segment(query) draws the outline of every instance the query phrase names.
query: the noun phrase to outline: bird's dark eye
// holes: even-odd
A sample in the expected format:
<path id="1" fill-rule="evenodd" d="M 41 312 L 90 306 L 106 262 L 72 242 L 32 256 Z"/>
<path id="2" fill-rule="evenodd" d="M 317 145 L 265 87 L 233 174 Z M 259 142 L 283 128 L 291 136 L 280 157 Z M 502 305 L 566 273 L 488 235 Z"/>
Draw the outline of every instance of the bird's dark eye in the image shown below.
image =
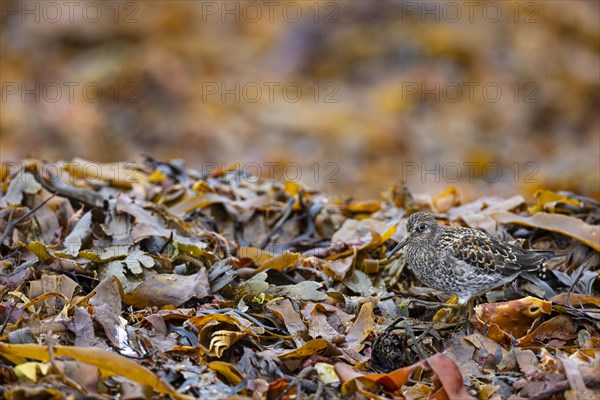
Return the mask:
<path id="1" fill-rule="evenodd" d="M 424 224 L 420 224 L 417 228 L 417 231 L 421 232 L 425 230 L 427 227 L 427 225 L 423 223 Z"/>

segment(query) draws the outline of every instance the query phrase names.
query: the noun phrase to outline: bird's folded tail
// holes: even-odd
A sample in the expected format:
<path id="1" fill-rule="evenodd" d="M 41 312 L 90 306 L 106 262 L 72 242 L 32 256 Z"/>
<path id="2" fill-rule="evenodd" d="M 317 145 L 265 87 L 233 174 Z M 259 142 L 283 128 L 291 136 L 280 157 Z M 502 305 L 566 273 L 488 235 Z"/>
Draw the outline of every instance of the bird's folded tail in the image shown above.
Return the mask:
<path id="1" fill-rule="evenodd" d="M 565 286 L 557 277 L 552 270 L 546 268 L 545 262 L 555 256 L 555 253 L 551 251 L 533 251 L 526 254 L 532 259 L 526 261 L 528 261 L 535 266 L 521 274 L 522 277 L 541 288 L 544 290 L 546 299 L 549 299 L 556 295 L 555 288 Z"/>
<path id="2" fill-rule="evenodd" d="M 521 266 L 522 270 L 536 274 L 539 278 L 543 279 L 547 279 L 550 275 L 544 264 L 548 260 L 554 257 L 555 253 L 551 251 L 529 251 L 521 253 L 517 257 L 517 263 Z"/>

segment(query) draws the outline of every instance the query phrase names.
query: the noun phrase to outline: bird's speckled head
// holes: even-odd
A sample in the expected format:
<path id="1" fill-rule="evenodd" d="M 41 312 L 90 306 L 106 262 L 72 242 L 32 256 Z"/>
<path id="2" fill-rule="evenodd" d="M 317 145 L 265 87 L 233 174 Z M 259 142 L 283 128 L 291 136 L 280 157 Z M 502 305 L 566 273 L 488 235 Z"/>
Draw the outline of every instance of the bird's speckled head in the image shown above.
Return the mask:
<path id="1" fill-rule="evenodd" d="M 392 251 L 388 257 L 390 257 L 405 246 L 425 246 L 429 243 L 431 244 L 435 243 L 435 238 L 440 228 L 432 215 L 424 212 L 417 212 L 409 217 L 407 221 L 407 234 Z"/>
<path id="2" fill-rule="evenodd" d="M 407 221 L 407 232 L 410 234 L 421 234 L 433 227 L 438 227 L 437 223 L 432 215 L 427 213 L 421 212 L 417 212 L 409 217 Z"/>

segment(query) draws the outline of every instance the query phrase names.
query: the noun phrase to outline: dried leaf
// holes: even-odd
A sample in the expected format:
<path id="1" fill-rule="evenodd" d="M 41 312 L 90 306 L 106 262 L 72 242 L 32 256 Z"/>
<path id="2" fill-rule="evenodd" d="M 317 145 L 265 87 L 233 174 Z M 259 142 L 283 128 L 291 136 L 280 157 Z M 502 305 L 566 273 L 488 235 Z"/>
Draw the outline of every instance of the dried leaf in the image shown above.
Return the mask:
<path id="1" fill-rule="evenodd" d="M 347 275 L 351 269 L 354 260 L 354 256 L 348 257 L 331 261 L 325 261 L 323 271 L 337 280 L 343 280 Z"/>
<path id="2" fill-rule="evenodd" d="M 347 203 L 340 204 L 340 210 L 341 210 L 353 213 L 360 213 L 371 214 L 381 209 L 381 202 L 377 201 L 369 200 L 364 200 L 362 201 L 354 201 Z"/>
<path id="3" fill-rule="evenodd" d="M 214 371 L 218 373 L 225 378 L 225 382 L 232 386 L 238 385 L 242 380 L 242 375 L 233 364 L 220 361 L 212 361 L 206 365 Z"/>
<path id="4" fill-rule="evenodd" d="M 123 262 L 132 273 L 137 274 L 142 274 L 142 266 L 146 268 L 150 268 L 154 266 L 155 262 L 153 258 L 143 252 L 139 247 L 140 246 L 135 246 L 122 262 Z"/>
<path id="5" fill-rule="evenodd" d="M 304 358 L 309 357 L 322 351 L 328 348 L 329 344 L 327 340 L 321 339 L 313 339 L 306 343 L 302 346 L 294 350 L 284 353 L 279 356 L 280 359 L 284 360 L 296 358 Z"/>
<path id="6" fill-rule="evenodd" d="M 600 298 L 597 297 L 574 293 L 561 293 L 554 297 L 550 300 L 552 303 L 564 305 L 568 305 L 570 299 L 570 304 L 575 307 L 579 307 L 585 305 L 594 305 L 600 307 Z"/>
<path id="7" fill-rule="evenodd" d="M 569 358 L 558 356 L 562 363 L 570 386 L 569 390 L 565 392 L 565 398 L 568 400 L 588 400 L 597 399 L 598 392 L 588 389 L 585 384 L 581 373 L 575 362 Z"/>
<path id="8" fill-rule="evenodd" d="M 69 235 L 64 239 L 63 244 L 65 250 L 55 253 L 60 256 L 69 256 L 73 257 L 77 256 L 81 248 L 83 241 L 91 235 L 91 230 L 92 216 L 91 211 L 87 211 L 78 221 Z"/>
<path id="9" fill-rule="evenodd" d="M 515 348 L 515 354 L 518 365 L 520 370 L 526 375 L 532 375 L 538 371 L 539 365 L 539 361 L 534 352 L 530 350 L 520 350 L 519 348 Z"/>
<path id="10" fill-rule="evenodd" d="M 73 320 L 75 335 L 75 347 L 95 347 L 108 349 L 108 347 L 103 341 L 96 337 L 94 329 L 92 317 L 87 311 L 87 310 L 81 307 L 74 307 L 74 316 Z"/>
<path id="11" fill-rule="evenodd" d="M 116 206 L 117 200 L 111 199 L 109 203 L 108 211 L 106 216 L 105 223 L 100 225 L 105 234 L 112 237 L 114 242 L 120 244 L 125 244 L 130 245 L 134 243 L 131 237 L 132 225 L 129 216 L 125 214 L 120 214 L 116 212 Z"/>
<path id="12" fill-rule="evenodd" d="M 207 244 L 196 238 L 189 238 L 178 235 L 176 235 L 174 240 L 178 248 L 183 252 L 193 257 L 197 258 L 203 255 Z"/>
<path id="13" fill-rule="evenodd" d="M 335 315 L 335 311 L 328 310 L 317 303 L 312 309 L 308 318 L 306 318 L 309 328 L 309 336 L 314 339 L 321 338 L 326 340 L 330 343 L 341 344 L 345 338 L 340 331 L 341 327 L 341 320 L 334 321 L 329 318 L 331 314 Z"/>
<path id="14" fill-rule="evenodd" d="M 216 357 L 221 357 L 225 351 L 238 341 L 249 334 L 254 334 L 251 330 L 245 326 L 236 318 L 230 315 L 216 314 L 210 314 L 191 318 L 187 321 L 191 324 L 199 331 L 198 339 L 199 345 L 206 354 Z"/>
<path id="15" fill-rule="evenodd" d="M 272 289 L 274 293 L 279 296 L 285 296 L 298 301 L 324 301 L 327 297 L 324 292 L 317 290 L 322 287 L 322 283 L 311 281 L 304 281 L 294 285 L 289 285 L 277 286 Z"/>
<path id="16" fill-rule="evenodd" d="M 203 267 L 198 273 L 191 275 L 163 274 L 158 274 L 147 277 L 131 292 L 125 294 L 125 302 L 134 307 L 140 309 L 150 306 L 159 306 L 172 305 L 176 307 L 181 305 L 192 298 L 204 298 L 210 294 L 210 287 L 205 269 Z"/>
<path id="17" fill-rule="evenodd" d="M 96 393 L 98 389 L 98 383 L 100 379 L 100 372 L 98 367 L 88 363 L 80 362 L 73 360 L 55 360 L 54 364 L 60 372 L 92 393 Z"/>
<path id="18" fill-rule="evenodd" d="M 559 233 L 580 241 L 591 247 L 596 251 L 600 251 L 600 226 L 587 224 L 579 219 L 569 216 L 558 214 L 551 214 L 540 212 L 532 216 L 527 217 L 507 212 L 496 212 L 491 215 L 498 223 L 505 224 L 516 224 L 533 227 Z"/>
<path id="19" fill-rule="evenodd" d="M 50 312 L 50 315 L 54 315 L 62 309 L 64 309 L 64 313 L 66 313 L 66 308 L 74 293 L 78 285 L 75 281 L 65 275 L 59 275 L 43 274 L 41 279 L 29 282 L 30 286 L 29 294 L 33 302 L 40 300 L 43 295 L 56 294 L 63 295 L 58 298 L 53 295 L 51 298 L 46 298 L 44 304 L 46 307 L 46 312 Z"/>
<path id="20" fill-rule="evenodd" d="M 116 212 L 128 214 L 134 218 L 134 225 L 131 234 L 134 241 L 136 243 L 146 238 L 153 236 L 168 238 L 176 235 L 175 231 L 165 228 L 158 218 L 142 207 L 127 196 L 123 195 L 119 195 L 116 202 L 115 207 Z"/>
<path id="21" fill-rule="evenodd" d="M 361 271 L 355 269 L 349 276 L 342 281 L 343 284 L 347 286 L 350 290 L 363 296 L 367 296 L 374 295 L 385 292 L 385 283 L 380 279 L 371 280 L 368 275 Z"/>
<path id="22" fill-rule="evenodd" d="M 582 205 L 578 200 L 572 199 L 565 196 L 549 190 L 538 190 L 533 194 L 537 201 L 536 205 L 528 208 L 527 212 L 530 214 L 535 214 L 539 212 L 544 212 L 555 213 L 555 207 L 559 204 L 568 204 L 573 205 L 578 207 Z"/>
<path id="23" fill-rule="evenodd" d="M 89 304 L 93 306 L 93 317 L 95 321 L 101 325 L 107 337 L 113 345 L 125 352 L 130 354 L 135 352 L 130 349 L 124 324 L 121 319 L 123 292 L 119 281 L 115 276 L 102 281 L 95 289 L 95 295 L 89 299 Z"/>
<path id="24" fill-rule="evenodd" d="M 294 309 L 290 300 L 286 299 L 271 304 L 268 307 L 277 317 L 283 321 L 289 333 L 298 347 L 302 346 L 304 343 L 303 337 L 307 336 L 307 328 L 301 319 L 299 315 Z"/>
<path id="25" fill-rule="evenodd" d="M 42 187 L 31 173 L 25 172 L 21 172 L 14 177 L 11 181 L 4 197 L 0 198 L 0 206 L 5 207 L 9 205 L 21 205 L 24 193 L 29 194 L 37 194 L 42 188 Z"/>
<path id="26" fill-rule="evenodd" d="M 480 330 L 483 330 L 483 326 L 486 324 L 490 325 L 495 324 L 503 331 L 516 338 L 520 338 L 526 335 L 534 320 L 543 314 L 551 315 L 552 309 L 552 303 L 529 296 L 521 299 L 498 303 L 485 303 L 480 305 L 475 308 L 475 315 L 478 321 Z"/>
<path id="27" fill-rule="evenodd" d="M 31 251 L 36 255 L 41 263 L 45 263 L 48 260 L 54 258 L 54 256 L 47 248 L 44 244 L 38 241 L 34 241 L 29 243 L 28 248 Z"/>
<path id="28" fill-rule="evenodd" d="M 55 345 L 52 350 L 55 357 L 67 357 L 75 359 L 79 361 L 97 366 L 101 370 L 108 375 L 120 375 L 138 383 L 148 385 L 158 392 L 174 397 L 176 399 L 192 399 L 188 397 L 177 392 L 167 383 L 147 369 L 139 365 L 135 362 L 127 358 L 112 352 L 99 349 Z M 24 357 L 44 361 L 49 361 L 50 357 L 48 347 L 35 344 L 27 344 L 13 345 L 0 343 L 0 351 L 4 354 L 15 356 Z"/>
<path id="29" fill-rule="evenodd" d="M 336 373 L 333 365 L 325 363 L 317 363 L 315 366 L 320 380 L 325 384 L 330 384 L 339 382 L 339 379 Z"/>
<path id="30" fill-rule="evenodd" d="M 351 247 L 355 247 L 360 250 L 377 246 L 381 244 L 391 237 L 395 233 L 396 229 L 395 225 L 390 226 L 380 221 L 370 218 L 361 220 L 349 219 L 345 220 L 341 228 L 335 233 L 331 239 L 332 242 L 338 242 L 345 243 Z M 340 258 L 341 255 L 346 256 L 352 253 L 352 249 L 347 252 L 337 255 L 334 259 Z"/>
<path id="31" fill-rule="evenodd" d="M 355 321 L 349 330 L 346 336 L 347 346 L 358 352 L 362 350 L 364 346 L 362 343 L 368 337 L 375 327 L 373 308 L 373 303 L 367 302 L 361 306 L 360 311 Z"/>
<path id="32" fill-rule="evenodd" d="M 82 178 L 94 181 L 101 180 L 106 181 L 115 186 L 125 188 L 131 188 L 133 184 L 147 181 L 147 176 L 135 168 L 135 164 L 131 163 L 115 163 L 105 164 L 93 162 L 76 157 L 73 161 L 65 163 L 63 167 L 71 176 Z"/>
<path id="33" fill-rule="evenodd" d="M 479 228 L 483 229 L 490 234 L 495 234 L 497 230 L 497 223 L 491 214 L 501 211 L 509 211 L 514 209 L 525 203 L 525 199 L 520 194 L 507 199 L 503 199 L 498 197 L 482 197 L 469 203 L 453 208 L 448 211 L 450 221 L 462 220 L 468 227 L 476 229 Z"/>
<path id="34" fill-rule="evenodd" d="M 300 259 L 300 254 L 288 251 L 275 255 L 266 251 L 253 247 L 241 247 L 238 252 L 238 258 L 249 258 L 260 267 L 256 268 L 256 273 L 264 271 L 268 269 L 274 269 L 280 271 L 292 266 Z"/>
<path id="35" fill-rule="evenodd" d="M 119 259 L 125 258 L 129 253 L 132 246 L 126 245 L 113 245 L 102 248 L 97 248 L 89 250 L 81 250 L 78 255 L 79 257 L 99 263 Z"/>
<path id="36" fill-rule="evenodd" d="M 543 344 L 545 340 L 552 339 L 571 340 L 576 338 L 577 336 L 575 324 L 569 316 L 561 314 L 543 323 L 531 332 L 517 341 L 517 345 L 521 347 L 525 347 Z"/>
<path id="37" fill-rule="evenodd" d="M 459 204 L 459 195 L 458 190 L 453 186 L 449 186 L 445 191 L 434 197 L 433 202 L 435 209 L 438 213 L 446 213 L 450 209 Z"/>
<path id="38" fill-rule="evenodd" d="M 336 372 L 343 382 L 342 393 L 345 395 L 350 395 L 352 391 L 351 385 L 348 383 L 358 378 L 365 378 L 378 383 L 382 385 L 391 391 L 397 391 L 405 384 L 418 367 L 433 370 L 442 384 L 447 396 L 451 400 L 474 400 L 474 398 L 468 394 L 463 385 L 463 378 L 456 364 L 449 358 L 442 354 L 437 354 L 408 367 L 398 369 L 387 374 L 357 375 L 353 377 L 344 371 L 347 367 L 346 365 L 338 362 L 335 366 Z"/>

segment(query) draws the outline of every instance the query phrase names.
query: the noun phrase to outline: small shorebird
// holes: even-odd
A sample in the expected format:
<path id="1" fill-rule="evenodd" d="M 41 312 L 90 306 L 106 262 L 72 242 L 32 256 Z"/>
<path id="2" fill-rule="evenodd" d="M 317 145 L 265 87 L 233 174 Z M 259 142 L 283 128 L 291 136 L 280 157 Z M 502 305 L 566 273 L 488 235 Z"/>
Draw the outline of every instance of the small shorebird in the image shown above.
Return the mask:
<path id="1" fill-rule="evenodd" d="M 418 211 L 407 219 L 407 234 L 392 251 L 387 258 L 391 258 L 399 250 L 404 249 L 407 265 L 420 281 L 432 288 L 458 295 L 460 304 L 467 304 L 473 296 L 512 281 L 521 273 L 528 272 L 535 274 L 542 279 L 546 279 L 547 273 L 543 263 L 555 254 L 548 251 L 531 251 L 514 246 L 480 231 L 463 227 L 445 226 L 438 225 L 432 215 Z"/>

